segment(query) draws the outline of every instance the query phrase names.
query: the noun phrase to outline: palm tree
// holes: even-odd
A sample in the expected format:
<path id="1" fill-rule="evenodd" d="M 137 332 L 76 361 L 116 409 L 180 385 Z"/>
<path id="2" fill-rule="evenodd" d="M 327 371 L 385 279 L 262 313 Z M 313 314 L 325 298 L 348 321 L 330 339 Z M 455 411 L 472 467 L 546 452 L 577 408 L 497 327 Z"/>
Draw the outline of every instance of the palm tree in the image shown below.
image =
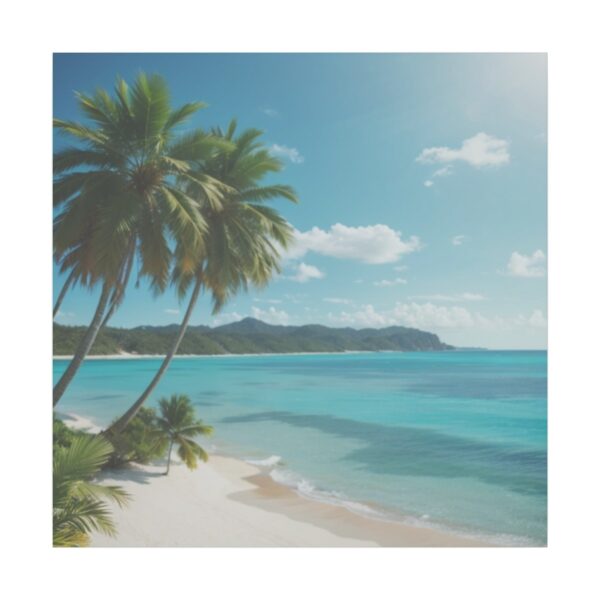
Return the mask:
<path id="1" fill-rule="evenodd" d="M 297 198 L 292 188 L 284 185 L 259 186 L 260 179 L 282 168 L 282 163 L 270 154 L 258 140 L 263 133 L 252 128 L 235 137 L 237 124 L 233 120 L 226 131 L 214 130 L 214 134 L 235 145 L 233 151 L 223 150 L 204 163 L 203 169 L 210 177 L 227 184 L 229 191 L 220 199 L 204 196 L 194 181 L 187 184 L 186 193 L 196 198 L 207 227 L 203 245 L 191 247 L 183 240 L 175 247 L 175 265 L 173 276 L 180 298 L 184 298 L 191 285 L 192 291 L 182 323 L 170 349 L 157 372 L 145 390 L 126 412 L 110 426 L 108 433 L 120 432 L 125 428 L 153 391 L 168 368 L 183 338 L 202 288 L 211 292 L 213 303 L 213 314 L 217 313 L 232 296 L 251 285 L 259 287 L 265 286 L 275 273 L 280 272 L 280 250 L 287 247 L 292 240 L 293 230 L 289 223 L 275 210 L 263 204 L 277 197 L 297 202 Z"/>
<path id="2" fill-rule="evenodd" d="M 172 395 L 169 399 L 163 398 L 159 401 L 160 415 L 157 420 L 158 428 L 155 433 L 158 444 L 168 443 L 167 464 L 165 475 L 169 474 L 172 450 L 174 445 L 178 445 L 177 454 L 190 470 L 197 468 L 197 458 L 205 462 L 209 459 L 206 452 L 193 438 L 199 435 L 211 435 L 214 428 L 195 418 L 194 409 L 188 396 L 182 395 Z"/>
<path id="3" fill-rule="evenodd" d="M 168 285 L 171 266 L 173 239 L 198 253 L 202 246 L 206 225 L 196 199 L 189 196 L 183 186 L 192 183 L 202 196 L 212 202 L 219 202 L 227 188 L 222 183 L 204 173 L 200 166 L 219 149 L 230 148 L 233 144 L 198 129 L 182 135 L 177 128 L 204 105 L 196 101 L 172 110 L 167 85 L 161 77 L 140 74 L 131 88 L 119 78 L 113 97 L 101 89 L 91 96 L 77 94 L 80 108 L 93 126 L 56 119 L 53 124 L 60 132 L 77 141 L 77 145 L 54 154 L 54 204 L 57 211 L 54 228 L 55 257 L 64 271 L 70 271 L 77 283 L 92 288 L 99 284 L 101 292 L 94 316 L 69 365 L 54 388 L 53 398 L 54 406 L 58 402 L 92 346 L 100 327 L 105 324 L 122 300 L 135 262 L 138 266 L 138 279 L 146 276 L 155 295 L 161 293 Z"/>
<path id="4" fill-rule="evenodd" d="M 115 535 L 115 528 L 106 500 L 112 500 L 122 507 L 130 497 L 119 486 L 108 486 L 92 483 L 91 479 L 107 461 L 113 450 L 112 445 L 102 437 L 77 436 L 68 448 L 56 447 L 54 451 L 53 468 L 53 546 L 83 546 L 88 544 L 90 532 L 97 531 L 110 535 Z"/>

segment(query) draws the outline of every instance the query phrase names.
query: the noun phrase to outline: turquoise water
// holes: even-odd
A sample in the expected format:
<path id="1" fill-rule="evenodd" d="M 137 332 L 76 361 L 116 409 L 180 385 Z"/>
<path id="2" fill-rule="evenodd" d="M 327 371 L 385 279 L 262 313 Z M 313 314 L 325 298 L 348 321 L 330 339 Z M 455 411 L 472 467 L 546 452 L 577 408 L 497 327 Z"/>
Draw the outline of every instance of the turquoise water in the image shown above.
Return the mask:
<path id="1" fill-rule="evenodd" d="M 249 459 L 269 470 L 274 479 L 295 487 L 300 493 L 347 506 L 362 513 L 463 532 L 508 545 L 545 545 L 547 526 L 547 361 L 545 352 L 452 352 L 200 357 L 176 359 L 151 400 L 166 394 L 185 393 L 191 397 L 202 419 L 215 426 L 216 433 L 205 446 Z M 158 359 L 86 361 L 60 403 L 58 411 L 78 413 L 104 426 L 123 411 L 150 380 L 160 363 Z M 67 361 L 55 360 L 55 377 L 61 374 Z"/>

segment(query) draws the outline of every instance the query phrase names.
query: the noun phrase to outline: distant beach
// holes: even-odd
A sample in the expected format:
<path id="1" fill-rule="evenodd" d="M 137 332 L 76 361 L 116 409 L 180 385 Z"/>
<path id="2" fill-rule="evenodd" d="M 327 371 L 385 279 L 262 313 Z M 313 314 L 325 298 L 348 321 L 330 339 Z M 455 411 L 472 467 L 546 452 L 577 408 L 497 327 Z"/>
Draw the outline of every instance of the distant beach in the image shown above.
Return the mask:
<path id="1" fill-rule="evenodd" d="M 326 352 L 322 351 L 308 352 L 250 353 L 233 353 L 211 354 L 178 354 L 174 356 L 174 359 L 182 358 L 229 357 L 275 356 L 300 356 L 323 355 L 365 354 L 379 352 L 383 353 L 388 351 L 362 351 L 347 350 L 338 352 Z M 85 360 L 109 360 L 132 359 L 151 359 L 162 358 L 165 354 L 138 354 L 123 352 L 118 354 L 96 355 L 90 355 L 86 356 Z M 71 360 L 73 355 L 54 355 L 52 360 Z M 399 352 L 397 351 L 390 351 L 388 352 Z"/>

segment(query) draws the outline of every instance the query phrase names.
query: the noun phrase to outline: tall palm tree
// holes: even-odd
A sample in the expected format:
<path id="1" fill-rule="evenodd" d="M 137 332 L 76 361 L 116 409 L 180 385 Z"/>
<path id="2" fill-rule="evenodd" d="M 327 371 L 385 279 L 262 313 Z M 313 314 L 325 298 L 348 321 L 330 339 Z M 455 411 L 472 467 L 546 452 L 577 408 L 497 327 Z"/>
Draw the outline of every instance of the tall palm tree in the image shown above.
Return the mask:
<path id="1" fill-rule="evenodd" d="M 115 527 L 106 500 L 114 501 L 120 506 L 125 505 L 129 497 L 119 486 L 108 486 L 92 483 L 91 479 L 107 461 L 113 450 L 112 445 L 102 437 L 76 437 L 68 448 L 55 447 L 53 463 L 53 546 L 83 546 L 88 544 L 90 532 L 97 531 L 110 535 L 115 535 Z"/>
<path id="2" fill-rule="evenodd" d="M 155 434 L 157 443 L 161 444 L 168 443 L 166 475 L 169 474 L 173 445 L 178 445 L 177 454 L 190 470 L 197 468 L 197 458 L 205 462 L 209 459 L 206 452 L 193 438 L 199 435 L 211 435 L 214 428 L 195 418 L 194 409 L 188 396 L 182 395 L 172 395 L 169 399 L 163 398 L 159 401 L 160 415 L 157 420 L 158 428 Z"/>
<path id="3" fill-rule="evenodd" d="M 221 199 L 210 198 L 201 193 L 195 182 L 187 183 L 186 193 L 197 199 L 200 211 L 207 226 L 203 245 L 191 247 L 183 240 L 175 247 L 175 266 L 172 277 L 182 299 L 191 286 L 192 290 L 186 311 L 178 332 L 158 371 L 140 396 L 124 414 L 111 425 L 107 433 L 120 432 L 125 428 L 153 391 L 168 368 L 182 340 L 202 289 L 211 292 L 213 303 L 213 314 L 217 313 L 232 296 L 251 285 L 259 287 L 265 286 L 275 273 L 280 272 L 280 250 L 286 248 L 292 240 L 293 230 L 289 223 L 275 210 L 263 204 L 270 200 L 280 197 L 297 203 L 296 194 L 291 187 L 284 185 L 259 186 L 259 182 L 267 175 L 280 170 L 283 164 L 270 154 L 259 141 L 262 132 L 252 129 L 235 136 L 237 125 L 234 119 L 225 133 L 219 130 L 212 131 L 223 139 L 234 144 L 234 150 L 222 150 L 202 166 L 205 173 L 227 185 L 228 189 Z"/>
<path id="4" fill-rule="evenodd" d="M 231 147 L 227 141 L 198 129 L 182 135 L 177 128 L 204 105 L 198 102 L 172 109 L 167 85 L 161 77 L 140 74 L 130 89 L 122 78 L 117 81 L 114 96 L 101 89 L 91 96 L 77 94 L 79 106 L 92 125 L 55 119 L 54 124 L 58 131 L 75 140 L 77 144 L 54 154 L 54 204 L 57 211 L 54 228 L 55 256 L 63 270 L 74 271 L 77 282 L 91 288 L 100 285 L 101 293 L 92 321 L 77 348 L 72 360 L 54 388 L 53 404 L 58 402 L 92 346 L 100 327 L 107 321 L 123 298 L 135 261 L 138 265 L 138 278 L 147 277 L 154 293 L 161 293 L 168 285 L 174 239 L 197 252 L 202 246 L 206 225 L 196 199 L 189 196 L 184 187 L 193 183 L 202 197 L 217 203 L 227 188 L 222 183 L 204 173 L 199 167 L 218 150 Z"/>

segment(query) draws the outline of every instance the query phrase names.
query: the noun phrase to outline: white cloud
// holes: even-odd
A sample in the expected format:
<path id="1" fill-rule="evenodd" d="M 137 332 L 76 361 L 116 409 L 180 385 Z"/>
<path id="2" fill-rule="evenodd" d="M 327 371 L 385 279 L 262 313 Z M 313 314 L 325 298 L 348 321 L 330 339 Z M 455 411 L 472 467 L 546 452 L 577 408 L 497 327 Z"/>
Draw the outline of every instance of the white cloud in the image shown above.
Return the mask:
<path id="1" fill-rule="evenodd" d="M 261 109 L 262 112 L 266 115 L 272 118 L 280 117 L 279 116 L 279 112 L 272 108 L 266 107 Z"/>
<path id="2" fill-rule="evenodd" d="M 279 304 L 283 302 L 281 299 L 270 299 L 256 298 L 257 297 L 253 298 L 253 302 L 263 303 L 272 304 Z"/>
<path id="3" fill-rule="evenodd" d="M 337 315 L 329 313 L 328 317 L 331 322 L 340 325 L 362 327 L 383 327 L 388 324 L 385 316 L 377 312 L 372 305 L 366 305 L 359 310 L 352 313 L 344 311 Z"/>
<path id="4" fill-rule="evenodd" d="M 443 167 L 433 172 L 432 177 L 443 177 L 451 175 L 453 171 L 452 167 L 450 165 Z"/>
<path id="5" fill-rule="evenodd" d="M 535 309 L 528 320 L 528 324 L 534 327 L 544 328 L 547 327 L 547 320 L 540 309 Z"/>
<path id="6" fill-rule="evenodd" d="M 393 270 L 397 272 L 403 272 L 407 270 L 409 268 L 405 265 L 400 265 L 393 267 Z"/>
<path id="7" fill-rule="evenodd" d="M 425 182 L 424 180 L 424 186 L 427 187 L 432 187 L 434 184 L 434 182 L 430 180 L 426 180 Z"/>
<path id="8" fill-rule="evenodd" d="M 327 297 L 322 299 L 324 300 L 323 301 L 328 303 L 337 304 L 343 304 L 348 305 L 352 303 L 351 300 L 345 298 Z"/>
<path id="9" fill-rule="evenodd" d="M 225 313 L 221 313 L 214 317 L 212 321 L 212 326 L 217 326 L 239 321 L 244 318 L 244 315 L 234 311 L 234 312 Z"/>
<path id="10" fill-rule="evenodd" d="M 421 249 L 421 243 L 418 237 L 412 236 L 406 240 L 401 238 L 401 233 L 383 224 L 353 227 L 337 223 L 332 226 L 328 231 L 315 226 L 310 230 L 303 232 L 295 230 L 294 235 L 295 240 L 289 249 L 284 252 L 284 256 L 289 259 L 299 258 L 310 252 L 336 258 L 355 260 L 369 264 L 379 264 L 395 262 L 405 255 Z"/>
<path id="11" fill-rule="evenodd" d="M 394 286 L 400 284 L 406 284 L 407 282 L 408 281 L 402 278 L 396 278 L 392 280 L 383 279 L 383 280 L 376 281 L 372 284 L 378 287 L 387 287 Z"/>
<path id="12" fill-rule="evenodd" d="M 75 313 L 71 312 L 64 312 L 61 310 L 59 310 L 56 315 L 56 318 L 69 319 L 74 317 L 75 315 Z"/>
<path id="13" fill-rule="evenodd" d="M 312 279 L 323 279 L 326 275 L 315 266 L 307 264 L 303 262 L 296 267 L 296 274 L 286 278 L 301 283 L 305 283 Z"/>
<path id="14" fill-rule="evenodd" d="M 464 235 L 457 235 L 451 238 L 451 244 L 455 246 L 459 246 L 462 245 L 466 238 L 466 236 Z"/>
<path id="15" fill-rule="evenodd" d="M 531 256 L 523 255 L 515 251 L 511 255 L 507 267 L 508 274 L 516 277 L 535 278 L 544 276 L 546 271 L 545 268 L 546 257 L 543 251 L 538 249 Z"/>
<path id="16" fill-rule="evenodd" d="M 423 303 L 411 302 L 398 302 L 389 310 L 378 311 L 371 305 L 366 305 L 353 312 L 343 311 L 339 314 L 329 313 L 328 318 L 331 323 L 344 326 L 365 327 L 385 327 L 397 325 L 410 327 L 429 331 L 459 329 L 483 329 L 488 331 L 497 330 L 513 330 L 525 327 L 535 329 L 544 328 L 548 325 L 541 310 L 534 310 L 530 317 L 521 316 L 505 318 L 496 316 L 488 317 L 459 306 L 448 306 L 427 302 Z"/>
<path id="17" fill-rule="evenodd" d="M 268 323 L 276 325 L 285 325 L 289 323 L 290 317 L 284 310 L 278 310 L 272 306 L 265 310 L 254 306 L 252 309 L 252 316 L 255 318 Z"/>
<path id="18" fill-rule="evenodd" d="M 284 158 L 295 164 L 300 164 L 304 162 L 304 158 L 296 148 L 286 146 L 277 144 L 272 144 L 269 148 L 270 152 L 274 155 Z"/>
<path id="19" fill-rule="evenodd" d="M 180 311 L 179 309 L 166 308 L 168 309 L 164 309 L 164 312 L 171 315 L 177 315 L 181 312 Z"/>
<path id="20" fill-rule="evenodd" d="M 419 299 L 442 302 L 465 302 L 480 301 L 486 299 L 482 294 L 467 292 L 458 294 L 442 294 L 420 295 L 409 296 L 413 299 Z"/>
<path id="21" fill-rule="evenodd" d="M 457 161 L 462 161 L 466 162 L 472 166 L 479 167 L 507 164 L 510 160 L 510 155 L 508 150 L 509 142 L 481 132 L 463 141 L 461 147 L 457 149 L 453 149 L 448 147 L 435 147 L 425 148 L 416 159 L 419 162 L 427 164 L 434 163 L 449 163 Z"/>
<path id="22" fill-rule="evenodd" d="M 297 293 L 293 294 L 287 293 L 283 295 L 285 296 L 286 300 L 292 303 L 297 304 L 301 303 L 307 295 L 308 294 L 302 293 Z"/>

